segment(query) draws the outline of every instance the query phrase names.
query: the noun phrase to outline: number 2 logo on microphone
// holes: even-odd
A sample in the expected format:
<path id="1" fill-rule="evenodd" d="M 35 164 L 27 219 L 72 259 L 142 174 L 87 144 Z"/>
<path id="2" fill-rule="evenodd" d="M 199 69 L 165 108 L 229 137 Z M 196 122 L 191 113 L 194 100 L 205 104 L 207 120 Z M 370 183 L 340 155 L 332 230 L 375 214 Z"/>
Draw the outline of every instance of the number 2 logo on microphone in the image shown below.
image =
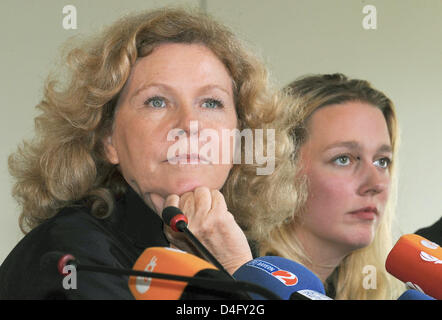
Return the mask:
<path id="1" fill-rule="evenodd" d="M 281 281 L 284 285 L 289 286 L 293 286 L 297 284 L 298 282 L 298 277 L 294 274 L 288 271 L 284 270 L 278 270 L 271 273 L 274 277 Z"/>
<path id="2" fill-rule="evenodd" d="M 293 273 L 287 270 L 280 269 L 280 268 L 264 260 L 255 259 L 248 263 L 247 262 L 247 266 L 256 268 L 261 270 L 271 275 L 275 278 L 282 282 L 285 286 L 295 286 L 298 282 L 298 277 Z"/>

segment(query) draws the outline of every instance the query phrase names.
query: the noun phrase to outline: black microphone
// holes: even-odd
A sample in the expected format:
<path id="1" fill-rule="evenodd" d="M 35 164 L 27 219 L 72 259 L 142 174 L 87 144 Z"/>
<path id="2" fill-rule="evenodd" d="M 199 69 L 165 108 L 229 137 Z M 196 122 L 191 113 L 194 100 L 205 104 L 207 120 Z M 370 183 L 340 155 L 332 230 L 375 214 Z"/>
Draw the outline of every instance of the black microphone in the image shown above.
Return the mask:
<path id="1" fill-rule="evenodd" d="M 162 218 L 165 223 L 169 226 L 176 232 L 183 232 L 191 242 L 206 258 L 210 262 L 216 267 L 223 272 L 233 279 L 233 278 L 230 274 L 222 265 L 208 250 L 195 236 L 187 227 L 188 223 L 187 217 L 183 213 L 179 208 L 173 206 L 169 206 L 164 208 L 162 212 Z"/>
<path id="2" fill-rule="evenodd" d="M 170 274 L 112 267 L 100 265 L 91 265 L 83 264 L 71 254 L 67 254 L 57 251 L 52 251 L 43 255 L 40 260 L 40 270 L 51 269 L 56 269 L 63 277 L 68 274 L 64 272 L 65 266 L 73 266 L 76 271 L 85 271 L 103 273 L 118 275 L 141 277 L 166 280 L 171 281 L 185 282 L 192 286 L 188 292 L 183 292 L 182 299 L 189 298 L 195 299 L 195 288 L 201 288 L 209 295 L 217 294 L 220 297 L 219 293 L 224 294 L 222 299 L 226 299 L 226 293 L 230 294 L 235 293 L 233 299 L 249 300 L 251 298 L 242 291 L 254 292 L 273 300 L 280 300 L 281 298 L 269 290 L 258 285 L 244 281 L 236 281 L 228 278 L 222 273 L 207 272 L 208 270 L 204 270 L 195 276 L 185 276 Z M 197 258 L 196 256 L 183 252 L 188 255 Z M 132 286 L 131 281 L 128 286 Z M 152 249 L 153 248 L 149 248 L 145 251 Z"/>

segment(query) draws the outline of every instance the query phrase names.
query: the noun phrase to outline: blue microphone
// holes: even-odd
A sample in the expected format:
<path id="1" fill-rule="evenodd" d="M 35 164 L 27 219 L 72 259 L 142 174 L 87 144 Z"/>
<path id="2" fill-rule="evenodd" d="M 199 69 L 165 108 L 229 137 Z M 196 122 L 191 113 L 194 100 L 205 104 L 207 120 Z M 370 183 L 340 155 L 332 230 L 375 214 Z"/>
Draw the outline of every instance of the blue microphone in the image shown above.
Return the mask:
<path id="1" fill-rule="evenodd" d="M 260 285 L 265 288 L 270 290 L 278 295 L 284 300 L 331 300 L 325 293 L 324 287 L 321 281 L 315 274 L 305 267 L 298 263 L 278 256 L 267 256 L 260 257 L 250 261 L 239 268 L 233 275 L 236 280 L 245 281 Z M 254 299 L 261 300 L 266 298 L 258 294 L 250 293 L 250 296 Z"/>
<path id="2" fill-rule="evenodd" d="M 417 290 L 411 289 L 407 290 L 396 300 L 436 300 L 436 299 L 421 292 Z"/>

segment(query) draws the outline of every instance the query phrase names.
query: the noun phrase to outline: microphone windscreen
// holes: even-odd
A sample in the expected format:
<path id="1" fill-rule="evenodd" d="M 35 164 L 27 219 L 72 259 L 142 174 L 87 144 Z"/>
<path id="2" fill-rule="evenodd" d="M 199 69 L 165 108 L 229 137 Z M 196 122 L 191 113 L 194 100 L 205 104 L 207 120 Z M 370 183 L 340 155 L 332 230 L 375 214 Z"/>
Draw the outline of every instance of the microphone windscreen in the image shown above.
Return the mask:
<path id="1" fill-rule="evenodd" d="M 411 289 L 406 291 L 397 299 L 400 300 L 435 300 L 434 298 L 427 295 L 417 290 L 415 290 Z"/>
<path id="2" fill-rule="evenodd" d="M 182 276 L 192 277 L 202 270 L 210 269 L 217 270 L 213 265 L 202 259 L 193 255 L 180 250 L 166 247 L 152 247 L 146 249 L 140 256 L 133 266 L 133 270 L 154 272 Z M 179 300 L 187 284 L 186 282 L 142 277 L 131 276 L 129 279 L 129 287 L 134 297 L 138 300 Z"/>
<path id="3" fill-rule="evenodd" d="M 401 237 L 390 252 L 386 261 L 386 270 L 391 274 L 411 287 L 423 292 L 437 299 L 442 299 L 442 248 L 437 244 L 415 234 L 408 234 Z"/>
<path id="4" fill-rule="evenodd" d="M 162 218 L 165 223 L 170 226 L 170 223 L 171 221 L 175 216 L 183 214 L 183 212 L 178 208 L 173 206 L 169 206 L 165 208 L 164 208 L 162 212 Z"/>
<path id="5" fill-rule="evenodd" d="M 276 256 L 266 256 L 257 258 L 241 266 L 233 275 L 234 278 L 241 281 L 246 281 L 260 285 L 279 295 L 284 300 L 289 300 L 294 292 L 298 292 L 304 290 L 308 290 L 316 292 L 322 295 L 325 294 L 324 286 L 319 278 L 311 271 L 302 265 L 291 260 Z M 250 293 L 251 297 L 255 299 L 265 299 L 256 293 Z"/>

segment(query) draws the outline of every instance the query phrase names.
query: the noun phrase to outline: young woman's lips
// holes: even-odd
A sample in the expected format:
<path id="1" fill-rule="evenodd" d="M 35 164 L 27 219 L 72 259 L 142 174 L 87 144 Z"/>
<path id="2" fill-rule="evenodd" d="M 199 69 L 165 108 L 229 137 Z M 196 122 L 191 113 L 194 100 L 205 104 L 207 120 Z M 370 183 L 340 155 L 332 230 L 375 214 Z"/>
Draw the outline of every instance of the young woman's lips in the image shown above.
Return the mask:
<path id="1" fill-rule="evenodd" d="M 350 212 L 351 215 L 359 219 L 364 220 L 374 220 L 378 214 L 378 211 L 376 207 L 367 207 L 359 209 Z"/>

